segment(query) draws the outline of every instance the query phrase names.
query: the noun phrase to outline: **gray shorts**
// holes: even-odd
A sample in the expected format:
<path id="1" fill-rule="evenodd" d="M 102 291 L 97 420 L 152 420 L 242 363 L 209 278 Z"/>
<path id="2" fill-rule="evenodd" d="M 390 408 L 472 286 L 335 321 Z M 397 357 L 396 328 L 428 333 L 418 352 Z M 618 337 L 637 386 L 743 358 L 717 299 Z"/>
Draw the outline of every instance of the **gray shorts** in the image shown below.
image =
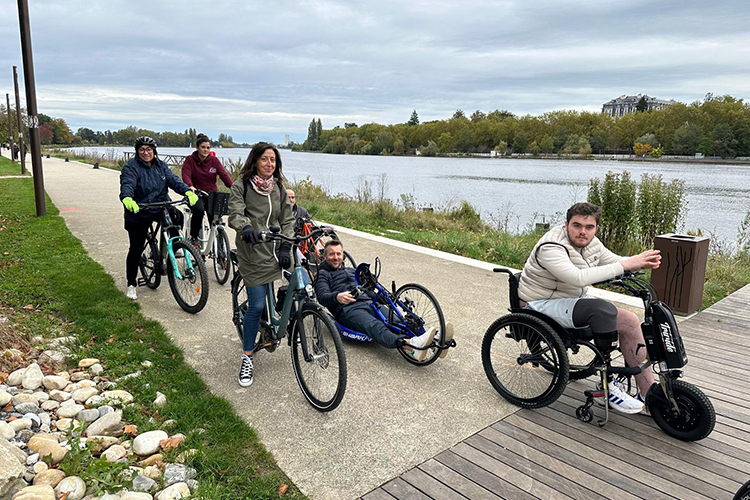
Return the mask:
<path id="1" fill-rule="evenodd" d="M 569 298 L 547 299 L 531 301 L 526 303 L 526 308 L 532 309 L 552 318 L 565 328 L 575 328 L 573 321 L 573 310 L 577 302 L 584 299 L 594 299 L 595 297 L 586 295 L 579 298 Z"/>

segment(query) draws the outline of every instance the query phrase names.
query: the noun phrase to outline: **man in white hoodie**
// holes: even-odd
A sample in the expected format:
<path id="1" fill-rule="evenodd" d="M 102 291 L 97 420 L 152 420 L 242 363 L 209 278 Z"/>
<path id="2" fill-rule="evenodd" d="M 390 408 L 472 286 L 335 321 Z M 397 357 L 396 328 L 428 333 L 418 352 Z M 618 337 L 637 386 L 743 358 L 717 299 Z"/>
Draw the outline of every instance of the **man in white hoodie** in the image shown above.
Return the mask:
<path id="1" fill-rule="evenodd" d="M 632 257 L 621 257 L 608 250 L 595 235 L 599 226 L 601 211 L 596 205 L 584 202 L 575 204 L 567 210 L 565 224 L 552 229 L 541 238 L 532 251 L 524 267 L 519 286 L 519 298 L 526 303 L 525 307 L 533 309 L 551 317 L 567 328 L 590 326 L 598 345 L 617 341 L 619 335 L 620 348 L 629 366 L 636 366 L 646 358 L 646 348 L 637 349 L 638 344 L 644 344 L 639 318 L 632 312 L 619 308 L 604 300 L 586 295 L 588 285 L 616 277 L 626 271 L 658 268 L 661 258 L 658 250 L 648 250 Z M 639 398 L 634 398 L 614 382 L 609 384 L 609 403 L 612 408 L 624 413 L 637 413 L 643 410 L 643 398 L 654 381 L 652 370 L 647 370 L 635 377 L 639 390 Z"/>

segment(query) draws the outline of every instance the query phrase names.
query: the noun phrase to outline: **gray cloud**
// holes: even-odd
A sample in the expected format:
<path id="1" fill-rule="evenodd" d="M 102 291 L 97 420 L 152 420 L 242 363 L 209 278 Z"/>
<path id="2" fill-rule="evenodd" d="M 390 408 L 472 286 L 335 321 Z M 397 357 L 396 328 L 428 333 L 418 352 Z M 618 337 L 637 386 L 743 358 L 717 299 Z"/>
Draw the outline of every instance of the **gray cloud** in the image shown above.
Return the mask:
<path id="1" fill-rule="evenodd" d="M 264 2 L 122 1 L 32 1 L 31 16 L 40 112 L 66 118 L 72 127 L 117 128 L 131 124 L 154 129 L 182 130 L 192 126 L 213 134 L 228 132 L 239 140 L 282 140 L 284 132 L 303 140 L 310 119 L 320 116 L 326 128 L 347 121 L 392 123 L 405 121 L 415 107 L 423 121 L 448 117 L 456 109 L 507 109 L 518 114 L 537 114 L 556 109 L 598 110 L 603 102 L 624 93 L 642 93 L 690 102 L 709 92 L 745 97 L 750 89 L 747 66 L 750 8 L 745 0 L 728 1 L 712 5 L 696 1 L 605 1 L 561 0 L 497 1 L 345 1 L 341 0 Z M 21 65 L 16 2 L 0 0 L 0 11 L 11 14 L 0 17 L 0 68 L 6 67 L 10 84 L 10 65 Z"/>

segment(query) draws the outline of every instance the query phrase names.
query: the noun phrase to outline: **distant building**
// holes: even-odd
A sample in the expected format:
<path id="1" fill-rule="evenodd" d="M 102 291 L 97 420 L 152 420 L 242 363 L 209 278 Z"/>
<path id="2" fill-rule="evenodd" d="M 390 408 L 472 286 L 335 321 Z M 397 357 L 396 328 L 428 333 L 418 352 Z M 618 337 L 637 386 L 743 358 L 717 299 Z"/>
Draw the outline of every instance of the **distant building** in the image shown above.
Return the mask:
<path id="1" fill-rule="evenodd" d="M 290 138 L 289 134 L 285 134 L 285 140 L 284 145 L 287 146 L 289 145 Z"/>
<path id="2" fill-rule="evenodd" d="M 623 95 L 604 104 L 602 108 L 602 113 L 606 113 L 613 117 L 619 117 L 631 112 L 635 112 L 638 104 L 643 96 L 648 104 L 648 110 L 658 110 L 675 103 L 677 101 L 659 99 L 641 94 L 633 96 Z"/>

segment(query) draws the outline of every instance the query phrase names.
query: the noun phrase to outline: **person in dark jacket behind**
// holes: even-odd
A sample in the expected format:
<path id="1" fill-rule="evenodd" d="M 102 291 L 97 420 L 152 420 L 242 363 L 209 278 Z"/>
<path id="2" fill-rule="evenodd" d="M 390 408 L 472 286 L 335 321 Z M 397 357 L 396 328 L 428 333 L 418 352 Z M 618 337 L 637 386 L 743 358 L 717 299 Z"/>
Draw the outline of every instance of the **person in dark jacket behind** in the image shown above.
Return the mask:
<path id="1" fill-rule="evenodd" d="M 130 243 L 126 261 L 127 291 L 126 296 L 131 299 L 137 300 L 136 288 L 137 284 L 138 263 L 144 247 L 149 226 L 161 217 L 161 210 L 140 210 L 139 204 L 171 201 L 168 194 L 169 188 L 187 197 L 191 205 L 195 204 L 198 198 L 188 185 L 182 182 L 177 175 L 172 172 L 168 165 L 157 157 L 157 144 L 155 140 L 145 135 L 135 140 L 136 156 L 125 164 L 120 174 L 120 199 L 124 206 L 124 227 L 128 233 Z M 181 213 L 174 209 L 176 218 Z"/>
<path id="2" fill-rule="evenodd" d="M 218 159 L 211 152 L 211 146 L 209 138 L 203 134 L 198 134 L 196 141 L 196 151 L 186 158 L 181 171 L 183 181 L 192 188 L 196 188 L 210 193 L 218 191 L 217 182 L 218 175 L 226 187 L 231 188 L 232 180 Z M 192 214 L 190 232 L 193 244 L 199 245 L 198 237 L 206 208 L 204 206 L 205 200 L 201 199 L 191 208 Z M 212 213 L 207 213 L 208 219 L 212 220 Z"/>
<path id="3" fill-rule="evenodd" d="M 304 222 L 305 222 L 311 219 L 309 212 L 303 207 L 299 206 L 296 202 L 296 196 L 295 192 L 291 189 L 287 189 L 287 195 L 291 204 L 293 212 L 295 219 L 295 235 L 301 234 Z"/>
<path id="4" fill-rule="evenodd" d="M 375 317 L 370 305 L 372 299 L 364 295 L 356 298 L 349 292 L 355 287 L 355 269 L 343 265 L 343 244 L 338 240 L 330 240 L 325 244 L 324 255 L 325 260 L 320 267 L 315 283 L 315 291 L 320 303 L 328 308 L 338 322 L 349 328 L 366 334 L 378 344 L 387 348 L 396 348 L 400 345 L 405 344 L 421 347 L 430 345 L 434 338 L 436 331 L 435 327 L 429 329 L 426 333 L 409 339 L 404 335 L 398 335 L 392 332 L 384 323 Z M 429 350 L 412 350 L 412 357 L 421 362 L 427 354 Z"/>

